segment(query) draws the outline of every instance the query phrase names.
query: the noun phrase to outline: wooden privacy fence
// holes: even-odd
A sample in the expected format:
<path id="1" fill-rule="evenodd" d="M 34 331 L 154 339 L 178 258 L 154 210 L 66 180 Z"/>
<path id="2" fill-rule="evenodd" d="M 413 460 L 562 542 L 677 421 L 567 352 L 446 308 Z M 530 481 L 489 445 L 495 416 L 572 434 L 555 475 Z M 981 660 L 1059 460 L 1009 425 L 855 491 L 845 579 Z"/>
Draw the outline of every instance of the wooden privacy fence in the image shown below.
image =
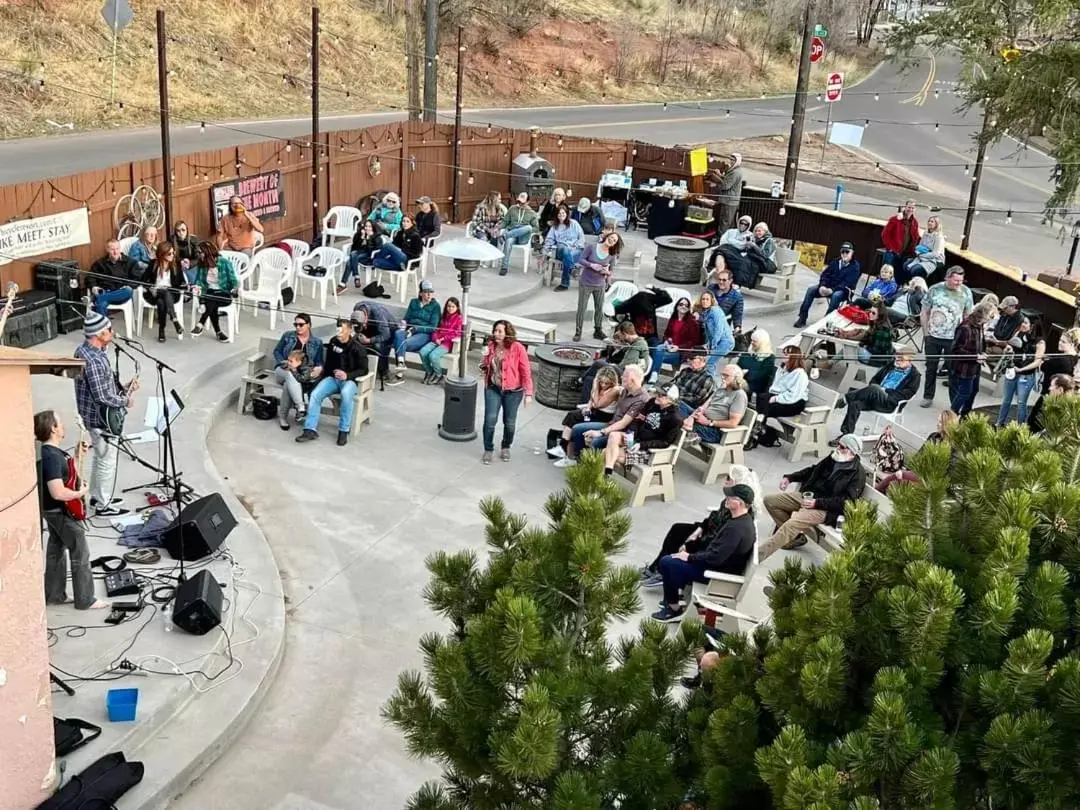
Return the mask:
<path id="1" fill-rule="evenodd" d="M 205 238 L 214 231 L 210 190 L 217 184 L 254 177 L 266 172 L 279 171 L 285 215 L 264 220 L 267 242 L 289 237 L 311 239 L 326 211 L 333 205 L 349 205 L 377 190 L 398 191 L 408 211 L 417 196 L 428 195 L 437 203 L 445 220 L 449 220 L 453 205 L 453 128 L 452 124 L 402 121 L 363 129 L 323 133 L 320 138 L 318 173 L 321 208 L 316 212 L 312 200 L 312 152 L 293 140 L 267 140 L 221 149 L 172 157 L 173 191 L 172 222 L 185 221 L 191 234 Z M 91 244 L 47 254 L 49 258 L 75 259 L 85 269 L 104 252 L 105 242 L 115 234 L 114 209 L 122 197 L 142 185 L 162 190 L 163 173 L 160 159 L 133 162 L 71 176 L 0 187 L 0 223 L 66 211 L 85 205 L 89 211 Z M 470 218 L 476 203 L 491 189 L 509 195 L 513 159 L 530 148 L 531 132 L 494 127 L 462 127 L 459 219 Z M 593 196 L 603 171 L 632 164 L 634 145 L 626 141 L 541 134 L 537 136 L 537 151 L 556 167 L 556 184 L 570 188 L 573 197 Z M 32 267 L 46 256 L 35 256 L 0 266 L 0 282 L 16 281 L 24 290 L 32 287 Z"/>

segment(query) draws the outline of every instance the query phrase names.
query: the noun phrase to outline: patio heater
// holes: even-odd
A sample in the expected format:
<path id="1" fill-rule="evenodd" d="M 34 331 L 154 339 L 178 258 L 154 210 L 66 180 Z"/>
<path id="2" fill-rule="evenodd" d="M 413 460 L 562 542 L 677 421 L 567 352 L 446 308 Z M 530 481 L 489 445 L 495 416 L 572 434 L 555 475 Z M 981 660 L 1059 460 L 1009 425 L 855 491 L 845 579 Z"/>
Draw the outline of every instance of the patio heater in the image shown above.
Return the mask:
<path id="1" fill-rule="evenodd" d="M 442 421 L 438 430 L 440 437 L 450 441 L 463 442 L 475 440 L 477 434 L 475 427 L 478 378 L 467 376 L 467 353 L 471 342 L 468 299 L 472 274 L 483 263 L 503 260 L 503 252 L 483 239 L 465 237 L 437 243 L 433 249 L 434 254 L 452 259 L 459 276 L 459 282 L 462 288 L 461 305 L 463 320 L 463 334 L 456 377 L 448 376 L 444 382 L 444 408 Z"/>

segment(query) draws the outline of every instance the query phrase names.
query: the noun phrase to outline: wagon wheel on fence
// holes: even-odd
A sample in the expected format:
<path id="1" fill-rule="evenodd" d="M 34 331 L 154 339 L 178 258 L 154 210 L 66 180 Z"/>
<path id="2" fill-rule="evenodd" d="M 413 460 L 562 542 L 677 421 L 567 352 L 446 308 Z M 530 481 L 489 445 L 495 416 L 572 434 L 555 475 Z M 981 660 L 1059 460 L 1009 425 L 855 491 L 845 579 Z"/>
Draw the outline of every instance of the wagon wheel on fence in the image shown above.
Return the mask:
<path id="1" fill-rule="evenodd" d="M 141 226 L 159 228 L 163 226 L 165 221 L 165 215 L 164 204 L 155 189 L 149 186 L 143 185 L 136 188 L 131 197 L 139 203 L 141 212 Z"/>
<path id="2" fill-rule="evenodd" d="M 140 234 L 140 228 L 138 222 L 129 214 L 125 214 L 117 229 L 116 239 L 121 240 L 130 237 L 138 237 Z"/>
<path id="3" fill-rule="evenodd" d="M 635 223 L 647 223 L 649 214 L 651 206 L 651 200 L 647 199 L 640 200 L 635 197 L 633 201 L 633 209 L 632 213 Z"/>

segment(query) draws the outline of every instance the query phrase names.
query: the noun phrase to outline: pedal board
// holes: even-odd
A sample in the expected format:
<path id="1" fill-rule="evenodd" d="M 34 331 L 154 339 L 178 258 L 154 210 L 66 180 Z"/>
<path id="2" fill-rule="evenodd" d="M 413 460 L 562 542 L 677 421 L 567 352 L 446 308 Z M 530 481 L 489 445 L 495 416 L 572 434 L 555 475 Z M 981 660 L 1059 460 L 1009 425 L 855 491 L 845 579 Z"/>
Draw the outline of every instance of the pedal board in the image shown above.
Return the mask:
<path id="1" fill-rule="evenodd" d="M 104 579 L 106 590 L 109 597 L 132 595 L 138 595 L 141 590 L 140 586 L 136 584 L 134 571 L 126 570 L 122 570 L 106 574 Z"/>

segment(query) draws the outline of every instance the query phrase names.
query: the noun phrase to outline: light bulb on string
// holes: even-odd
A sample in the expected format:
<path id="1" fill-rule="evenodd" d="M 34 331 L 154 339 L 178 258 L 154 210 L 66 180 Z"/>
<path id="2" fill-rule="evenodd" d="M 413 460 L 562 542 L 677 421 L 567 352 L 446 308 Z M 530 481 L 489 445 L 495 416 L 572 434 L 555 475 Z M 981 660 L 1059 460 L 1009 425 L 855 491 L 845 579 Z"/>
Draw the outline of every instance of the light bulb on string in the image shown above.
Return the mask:
<path id="1" fill-rule="evenodd" d="M 665 101 L 662 106 L 663 110 L 665 110 L 665 112 L 668 108 L 668 105 L 666 101 Z"/>
<path id="2" fill-rule="evenodd" d="M 675 201 L 673 198 L 669 200 L 668 207 L 670 208 L 674 208 L 675 206 Z"/>
<path id="3" fill-rule="evenodd" d="M 291 150 L 292 146 L 291 143 L 287 144 L 286 143 L 285 150 L 288 154 Z"/>
<path id="4" fill-rule="evenodd" d="M 1012 222 L 1012 211 L 1010 208 L 1007 212 L 1005 222 L 1006 220 L 1006 224 L 1011 224 Z"/>
<path id="5" fill-rule="evenodd" d="M 874 94 L 874 101 L 879 101 L 879 94 L 880 93 L 876 92 Z"/>
<path id="6" fill-rule="evenodd" d="M 966 176 L 969 174 L 970 168 L 968 164 L 964 164 L 964 175 Z"/>
<path id="7" fill-rule="evenodd" d="M 815 96 L 815 100 L 818 102 L 822 101 L 821 100 L 821 94 L 816 94 Z"/>
<path id="8" fill-rule="evenodd" d="M 938 99 L 940 94 L 938 88 L 934 88 L 934 95 L 935 99 Z"/>
<path id="9" fill-rule="evenodd" d="M 865 128 L 869 128 L 871 121 L 868 119 L 866 119 L 865 122 Z"/>
<path id="10" fill-rule="evenodd" d="M 725 118 L 730 118 L 731 113 L 730 109 L 726 109 L 725 112 Z"/>
<path id="11" fill-rule="evenodd" d="M 880 162 L 876 162 L 875 165 L 875 171 L 880 171 L 881 165 L 880 167 Z"/>
<path id="12" fill-rule="evenodd" d="M 779 215 L 781 216 L 785 216 L 786 214 L 786 210 L 785 206 L 781 205 L 779 209 Z"/>
<path id="13" fill-rule="evenodd" d="M 939 131 L 940 129 L 940 124 L 937 122 L 935 122 L 934 127 L 934 131 Z"/>
<path id="14" fill-rule="evenodd" d="M 469 185 L 473 185 L 475 181 L 475 179 L 473 174 L 470 170 L 469 176 L 468 174 L 467 182 Z"/>
<path id="15" fill-rule="evenodd" d="M 205 134 L 206 129 L 206 125 L 205 122 L 201 122 L 200 125 L 200 134 Z"/>
<path id="16" fill-rule="evenodd" d="M 55 191 L 51 191 L 50 194 L 50 202 L 54 203 L 56 202 L 56 198 Z"/>
<path id="17" fill-rule="evenodd" d="M 203 179 L 204 181 L 208 181 L 209 180 L 209 176 L 208 173 L 204 171 L 203 174 Z"/>

